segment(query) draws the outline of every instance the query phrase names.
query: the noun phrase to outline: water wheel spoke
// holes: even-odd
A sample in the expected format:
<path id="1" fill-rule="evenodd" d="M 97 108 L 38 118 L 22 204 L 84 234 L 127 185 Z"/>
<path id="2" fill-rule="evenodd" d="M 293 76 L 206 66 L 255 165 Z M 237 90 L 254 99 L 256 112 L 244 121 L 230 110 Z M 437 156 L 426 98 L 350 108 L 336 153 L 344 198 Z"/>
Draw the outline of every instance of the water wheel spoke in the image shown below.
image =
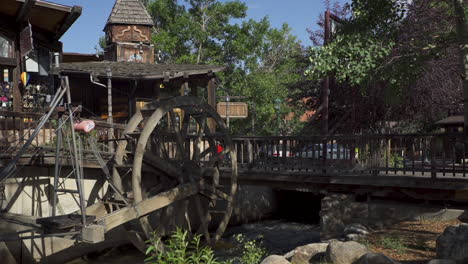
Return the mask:
<path id="1" fill-rule="evenodd" d="M 199 155 L 199 159 L 201 160 L 210 153 L 211 153 L 216 151 L 214 147 L 210 145 L 210 146 L 202 152 Z"/>
<path id="2" fill-rule="evenodd" d="M 208 222 L 211 220 L 209 214 L 204 214 L 203 211 L 202 205 L 199 196 L 195 196 L 195 201 L 197 213 L 199 217 L 201 220 L 200 226 L 197 232 L 204 235 L 206 240 L 209 241 L 211 240 L 211 237 L 208 230 Z"/>
<path id="3" fill-rule="evenodd" d="M 144 155 L 143 161 L 144 161 L 146 165 L 156 168 L 156 169 L 164 172 L 165 173 L 170 176 L 174 176 L 181 180 L 183 173 L 177 166 L 176 166 L 166 160 L 162 159 L 159 157 L 151 153 L 147 152 Z"/>
<path id="4" fill-rule="evenodd" d="M 206 115 L 202 117 L 197 119 L 199 126 L 197 133 L 197 135 L 195 141 L 194 152 L 192 160 L 198 163 L 199 161 L 200 163 L 200 149 L 201 139 L 205 130 L 206 119 Z"/>
<path id="5" fill-rule="evenodd" d="M 184 140 L 183 139 L 180 128 L 176 123 L 175 120 L 176 120 L 176 116 L 173 110 L 171 109 L 169 112 L 172 123 L 172 127 L 175 132 L 175 136 L 176 142 L 177 154 L 175 155 L 179 160 L 181 156 L 182 157 L 185 150 Z"/>
<path id="6" fill-rule="evenodd" d="M 190 116 L 188 115 L 184 112 L 183 120 L 182 121 L 182 125 L 180 130 L 181 132 L 182 138 L 186 138 L 187 137 L 190 124 L 190 120 L 191 120 Z"/>
<path id="7" fill-rule="evenodd" d="M 218 189 L 210 190 L 211 189 L 207 189 L 202 191 L 202 195 L 208 198 L 213 200 L 216 199 L 220 199 L 228 201 L 231 201 L 232 199 L 230 195 Z"/>

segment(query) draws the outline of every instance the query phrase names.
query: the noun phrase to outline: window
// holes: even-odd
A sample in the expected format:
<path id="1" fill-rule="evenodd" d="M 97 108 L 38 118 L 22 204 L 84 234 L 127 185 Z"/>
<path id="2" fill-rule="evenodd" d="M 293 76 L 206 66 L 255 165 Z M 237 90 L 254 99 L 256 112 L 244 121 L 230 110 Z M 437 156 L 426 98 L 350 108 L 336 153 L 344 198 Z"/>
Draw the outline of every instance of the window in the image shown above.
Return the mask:
<path id="1" fill-rule="evenodd" d="M 0 57 L 9 58 L 13 58 L 13 49 L 11 41 L 5 37 L 1 35 L 0 36 Z"/>

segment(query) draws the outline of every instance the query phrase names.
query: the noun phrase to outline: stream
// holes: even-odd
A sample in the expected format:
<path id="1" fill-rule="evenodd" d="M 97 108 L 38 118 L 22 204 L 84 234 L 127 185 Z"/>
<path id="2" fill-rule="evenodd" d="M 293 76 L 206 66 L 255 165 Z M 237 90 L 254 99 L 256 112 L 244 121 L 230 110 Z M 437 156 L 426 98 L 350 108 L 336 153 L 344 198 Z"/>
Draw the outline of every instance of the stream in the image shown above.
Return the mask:
<path id="1" fill-rule="evenodd" d="M 236 240 L 236 235 L 241 234 L 248 240 L 254 240 L 261 241 L 261 245 L 265 248 L 267 255 L 276 254 L 284 254 L 299 246 L 311 243 L 319 242 L 319 225 L 311 225 L 280 220 L 268 220 L 259 222 L 230 227 L 226 231 L 221 240 L 214 248 L 216 257 L 220 260 L 227 260 L 241 255 L 243 251 Z M 66 263 L 69 264 L 137 264 L 144 263 L 145 256 L 131 245 L 111 249 L 104 252 L 94 254 Z"/>

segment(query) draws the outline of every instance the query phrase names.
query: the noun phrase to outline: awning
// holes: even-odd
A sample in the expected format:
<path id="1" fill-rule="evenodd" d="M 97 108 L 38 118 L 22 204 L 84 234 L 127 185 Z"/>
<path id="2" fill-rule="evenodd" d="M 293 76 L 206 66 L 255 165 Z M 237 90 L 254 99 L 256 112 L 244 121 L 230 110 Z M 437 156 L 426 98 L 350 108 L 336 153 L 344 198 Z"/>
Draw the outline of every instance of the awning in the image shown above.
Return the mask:
<path id="1" fill-rule="evenodd" d="M 33 30 L 39 30 L 47 35 L 51 38 L 57 40 L 62 36 L 79 17 L 83 9 L 79 6 L 75 6 L 71 7 L 42 0 L 1 0 L 0 9 L 0 17 L 10 17 L 10 20 L 16 21 L 16 22 L 25 20 L 30 22 L 33 27 Z"/>
<path id="2" fill-rule="evenodd" d="M 152 64 L 128 62 L 119 62 L 104 61 L 100 62 L 88 62 L 62 63 L 59 68 L 55 68 L 52 72 L 55 74 L 71 75 L 82 74 L 91 74 L 96 77 L 107 77 L 107 70 L 110 69 L 112 73 L 112 78 L 121 79 L 149 80 L 154 79 L 172 79 L 182 77 L 187 77 L 195 75 L 201 75 L 219 72 L 224 70 L 225 66 L 187 64 Z"/>

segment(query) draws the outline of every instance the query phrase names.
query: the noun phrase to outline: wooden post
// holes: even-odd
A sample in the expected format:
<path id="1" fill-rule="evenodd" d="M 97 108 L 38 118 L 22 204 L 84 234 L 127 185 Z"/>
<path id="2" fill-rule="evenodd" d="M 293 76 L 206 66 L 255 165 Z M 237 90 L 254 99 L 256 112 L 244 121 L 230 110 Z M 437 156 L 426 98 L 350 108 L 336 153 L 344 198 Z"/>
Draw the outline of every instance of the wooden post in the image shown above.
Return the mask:
<path id="1" fill-rule="evenodd" d="M 20 77 L 22 70 L 21 55 L 20 51 L 19 38 L 16 39 L 14 47 L 15 47 L 16 66 L 13 70 L 13 102 L 13 111 L 17 112 L 21 112 L 22 108 L 22 97 L 20 89 L 21 82 Z"/>
<path id="2" fill-rule="evenodd" d="M 436 149 L 437 151 L 436 142 L 436 138 L 434 137 L 432 137 L 430 141 L 431 157 L 431 177 L 432 179 L 436 179 L 437 177 L 436 158 Z"/>
<path id="3" fill-rule="evenodd" d="M 216 108 L 216 82 L 215 78 L 211 78 L 208 82 L 208 88 L 207 86 L 208 96 L 208 104 L 214 108 L 215 110 Z M 211 118 L 210 118 L 206 121 L 208 121 L 208 126 L 211 132 L 215 132 L 216 128 L 216 124 L 214 120 Z"/>
<path id="4" fill-rule="evenodd" d="M 457 28 L 459 44 L 460 57 L 462 77 L 463 79 L 464 101 L 464 131 L 465 135 L 468 135 L 468 27 L 466 15 L 465 11 L 466 5 L 464 0 L 454 0 L 454 5 L 455 13 L 457 21 Z"/>
<path id="5" fill-rule="evenodd" d="M 328 132 L 328 122 L 329 116 L 328 112 L 329 98 L 329 93 L 330 79 L 331 78 L 327 77 L 323 80 L 322 87 L 322 104 L 323 108 L 322 115 L 322 134 L 327 136 Z M 326 11 L 325 14 L 324 36 L 324 45 L 328 44 L 330 40 L 330 35 L 331 31 L 330 26 L 330 11 Z"/>
<path id="6" fill-rule="evenodd" d="M 108 136 L 108 140 L 113 139 L 113 135 L 114 131 L 113 126 L 112 105 L 112 73 L 111 69 L 107 69 L 107 78 L 108 84 L 107 82 L 108 94 L 108 115 L 107 122 L 110 126 Z M 109 152 L 113 152 L 114 150 L 114 142 L 110 141 L 109 142 L 108 144 L 109 148 Z"/>

